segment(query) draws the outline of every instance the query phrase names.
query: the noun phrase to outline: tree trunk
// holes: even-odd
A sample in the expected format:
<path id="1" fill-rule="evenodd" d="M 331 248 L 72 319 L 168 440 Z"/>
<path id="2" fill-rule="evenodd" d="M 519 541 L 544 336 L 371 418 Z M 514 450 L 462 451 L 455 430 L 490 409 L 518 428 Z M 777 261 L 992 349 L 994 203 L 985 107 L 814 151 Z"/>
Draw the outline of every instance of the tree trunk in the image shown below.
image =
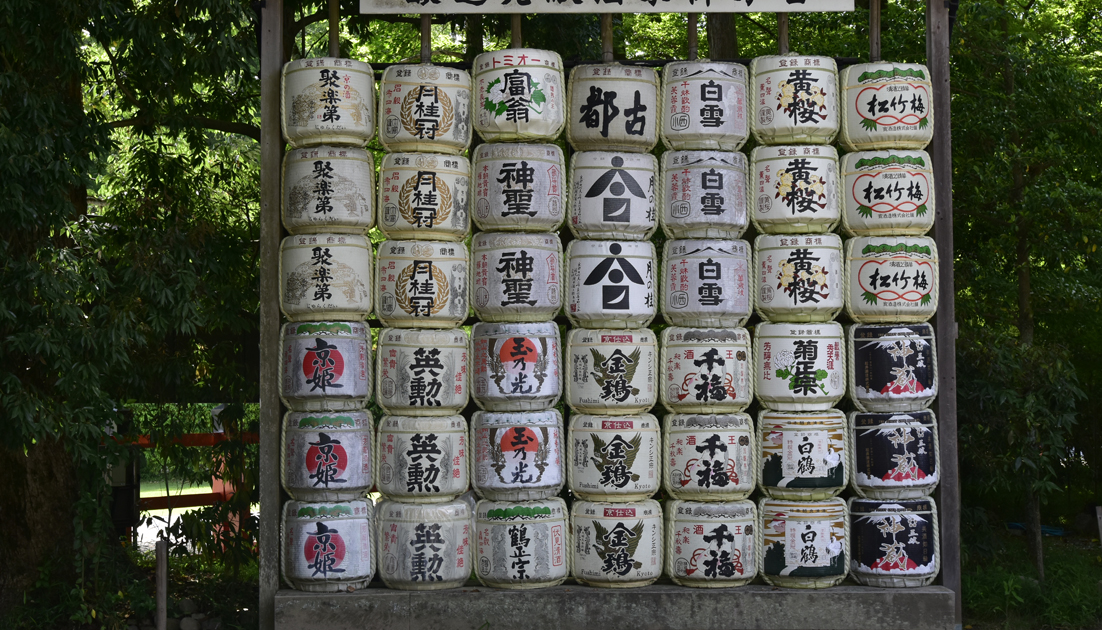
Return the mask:
<path id="1" fill-rule="evenodd" d="M 468 15 L 466 18 L 466 43 L 465 60 L 473 62 L 474 58 L 478 55 L 484 53 L 484 38 L 483 19 L 481 15 Z"/>
<path id="2" fill-rule="evenodd" d="M 707 27 L 708 55 L 710 59 L 734 59 L 738 57 L 738 40 L 734 13 L 707 13 Z"/>
<path id="3" fill-rule="evenodd" d="M 1038 573 L 1038 581 L 1043 583 L 1045 579 L 1045 574 L 1043 556 L 1043 537 L 1041 529 L 1041 505 L 1040 496 L 1031 488 L 1028 493 L 1028 499 L 1027 510 L 1028 514 L 1027 531 L 1027 539 L 1030 556 Z"/>

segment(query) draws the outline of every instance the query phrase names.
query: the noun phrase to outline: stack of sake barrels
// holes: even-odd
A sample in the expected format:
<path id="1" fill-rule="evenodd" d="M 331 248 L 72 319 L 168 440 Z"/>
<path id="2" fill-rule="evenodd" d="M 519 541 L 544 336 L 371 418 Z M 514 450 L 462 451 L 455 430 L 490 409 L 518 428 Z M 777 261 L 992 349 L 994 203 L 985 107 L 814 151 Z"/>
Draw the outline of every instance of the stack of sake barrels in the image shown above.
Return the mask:
<path id="1" fill-rule="evenodd" d="M 280 262 L 281 308 L 289 322 L 283 326 L 281 397 L 287 409 L 282 435 L 281 483 L 291 498 L 283 508 L 281 573 L 287 585 L 306 591 L 335 591 L 365 587 L 371 580 L 376 566 L 372 542 L 373 504 L 365 498 L 373 483 L 373 418 L 366 408 L 372 389 L 371 336 L 365 321 L 372 311 L 372 249 L 365 232 L 375 223 L 374 162 L 364 147 L 374 134 L 374 77 L 370 65 L 344 58 L 299 59 L 284 66 L 282 88 L 282 123 L 284 136 L 293 148 L 285 154 L 282 177 L 282 218 L 289 235 L 282 241 Z"/>

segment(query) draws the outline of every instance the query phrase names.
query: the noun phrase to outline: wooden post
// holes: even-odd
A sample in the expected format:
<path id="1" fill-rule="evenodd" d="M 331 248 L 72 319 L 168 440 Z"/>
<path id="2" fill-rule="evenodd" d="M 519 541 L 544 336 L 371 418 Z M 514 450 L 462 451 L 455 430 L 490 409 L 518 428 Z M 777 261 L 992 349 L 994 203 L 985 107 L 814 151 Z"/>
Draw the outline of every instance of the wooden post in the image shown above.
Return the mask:
<path id="1" fill-rule="evenodd" d="M 522 47 L 522 14 L 511 14 L 511 48 L 518 48 Z"/>
<path id="2" fill-rule="evenodd" d="M 167 594 L 168 572 L 168 540 L 158 540 L 155 544 L 155 558 L 156 566 L 155 570 L 156 590 L 156 630 L 167 630 Z"/>
<path id="3" fill-rule="evenodd" d="M 340 19 L 339 14 L 339 0 L 328 0 L 329 19 L 328 22 L 328 45 L 330 57 L 340 57 L 339 42 Z"/>
<path id="4" fill-rule="evenodd" d="M 698 37 L 698 29 L 699 13 L 687 13 L 688 25 L 687 33 L 688 45 L 688 60 L 694 60 L 698 59 L 699 46 Z"/>
<path id="5" fill-rule="evenodd" d="M 779 54 L 787 54 L 789 51 L 789 15 L 786 13 L 777 13 L 778 23 L 778 48 Z"/>
<path id="6" fill-rule="evenodd" d="M 614 62 L 613 41 L 612 14 L 608 13 L 603 13 L 600 19 L 600 27 L 602 42 L 603 53 L 602 57 L 603 63 L 610 63 Z"/>
<path id="7" fill-rule="evenodd" d="M 875 62 L 880 61 L 882 57 L 881 48 L 881 5 L 880 0 L 869 0 L 869 58 L 870 62 Z"/>
<path id="8" fill-rule="evenodd" d="M 420 49 L 420 59 L 422 63 L 430 63 L 432 55 L 431 42 L 431 26 L 432 14 L 421 14 L 420 29 L 421 40 Z"/>

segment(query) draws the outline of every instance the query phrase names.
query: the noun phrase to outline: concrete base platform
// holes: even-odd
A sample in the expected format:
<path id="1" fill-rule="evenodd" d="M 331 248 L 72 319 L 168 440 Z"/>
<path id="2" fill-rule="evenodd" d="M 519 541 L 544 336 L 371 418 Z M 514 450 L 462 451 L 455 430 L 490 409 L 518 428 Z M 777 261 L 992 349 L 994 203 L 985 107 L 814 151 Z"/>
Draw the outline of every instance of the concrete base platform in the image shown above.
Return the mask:
<path id="1" fill-rule="evenodd" d="M 740 629 L 839 630 L 953 630 L 954 594 L 950 589 L 935 586 L 913 589 L 885 589 L 845 585 L 823 590 L 796 590 L 754 585 L 733 589 L 696 589 L 667 584 L 640 588 L 613 590 L 571 585 L 528 591 L 499 590 L 474 585 L 443 591 L 409 592 L 374 587 L 350 593 L 325 594 L 280 590 L 275 597 L 275 624 L 277 630 L 320 628 L 327 630 L 506 630 L 733 630 Z"/>

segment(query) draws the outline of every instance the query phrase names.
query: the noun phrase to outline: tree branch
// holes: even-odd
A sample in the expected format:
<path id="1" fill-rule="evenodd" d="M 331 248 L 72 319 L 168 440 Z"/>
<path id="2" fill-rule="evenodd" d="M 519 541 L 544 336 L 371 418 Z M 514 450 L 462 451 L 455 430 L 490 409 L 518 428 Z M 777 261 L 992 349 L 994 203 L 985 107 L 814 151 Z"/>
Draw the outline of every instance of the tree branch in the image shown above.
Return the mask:
<path id="1" fill-rule="evenodd" d="M 767 35 L 775 39 L 777 36 L 776 32 L 775 32 L 752 18 L 746 13 L 739 13 L 740 16 L 753 24 L 761 30 Z"/>
<path id="2" fill-rule="evenodd" d="M 202 116 L 182 116 L 181 121 L 191 126 L 196 126 L 222 132 L 246 136 L 260 142 L 260 129 L 254 125 L 213 119 Z M 155 120 L 152 116 L 140 116 L 107 123 L 110 128 L 119 128 L 141 126 L 162 126 L 166 123 Z"/>

